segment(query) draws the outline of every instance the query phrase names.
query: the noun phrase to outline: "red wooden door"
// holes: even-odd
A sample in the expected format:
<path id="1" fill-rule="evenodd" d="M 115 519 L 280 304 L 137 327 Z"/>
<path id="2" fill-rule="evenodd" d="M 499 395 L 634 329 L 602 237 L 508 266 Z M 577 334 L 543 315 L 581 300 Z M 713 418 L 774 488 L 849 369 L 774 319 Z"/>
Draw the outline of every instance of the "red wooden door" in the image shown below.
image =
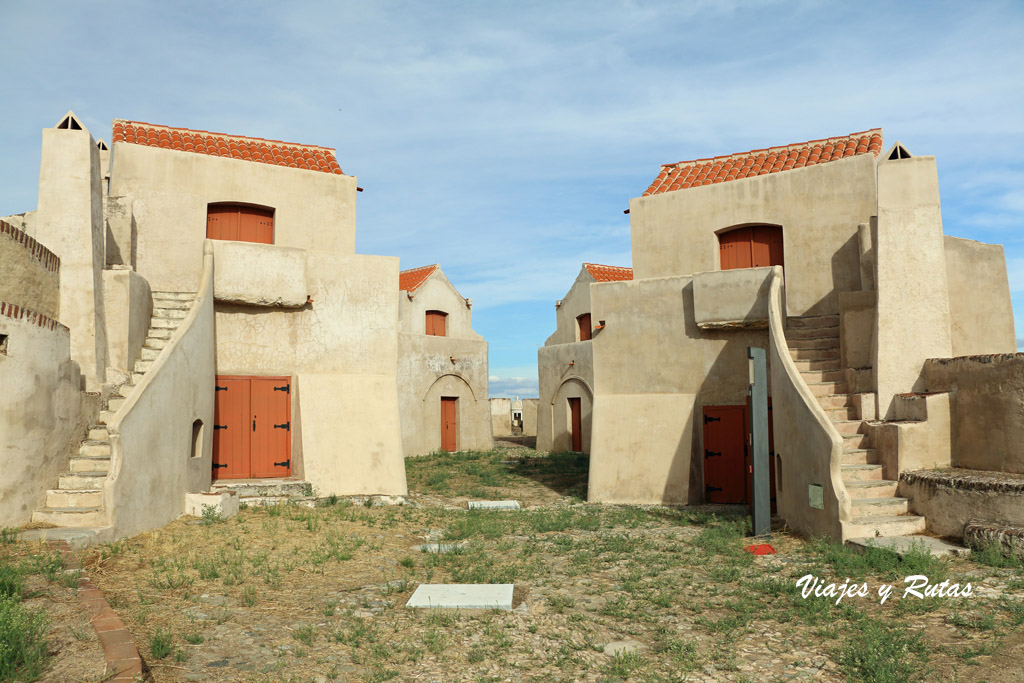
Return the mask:
<path id="1" fill-rule="evenodd" d="M 592 340 L 592 330 L 591 313 L 585 313 L 577 317 L 579 329 L 579 341 Z"/>
<path id="2" fill-rule="evenodd" d="M 568 398 L 570 416 L 571 450 L 574 452 L 582 452 L 582 420 L 581 399 L 577 397 Z"/>
<path id="3" fill-rule="evenodd" d="M 250 385 L 248 379 L 216 377 L 213 449 L 213 476 L 218 479 L 236 479 L 250 477 L 249 457 L 251 432 L 249 428 L 250 406 Z"/>
<path id="4" fill-rule="evenodd" d="M 290 475 L 290 382 L 288 378 L 261 378 L 252 378 L 251 402 L 253 419 L 253 434 L 251 452 L 251 476 L 256 478 L 267 477 L 285 477 Z"/>
<path id="5" fill-rule="evenodd" d="M 208 206 L 207 238 L 273 244 L 274 240 L 274 227 L 273 210 L 250 206 L 230 204 L 213 204 Z"/>
<path id="6" fill-rule="evenodd" d="M 453 452 L 457 450 L 457 403 L 458 399 L 453 397 L 441 397 L 441 450 L 449 452 Z"/>
<path id="7" fill-rule="evenodd" d="M 216 380 L 215 403 L 215 426 L 213 448 L 213 476 L 217 479 L 240 479 L 290 476 L 290 453 L 291 435 L 290 412 L 290 379 L 286 377 L 267 378 L 263 377 L 218 376 Z"/>
<path id="8" fill-rule="evenodd" d="M 704 456 L 704 477 L 707 503 L 743 503 L 746 498 L 746 478 L 745 474 L 746 438 L 747 432 L 745 414 L 745 406 L 707 406 L 703 408 Z"/>

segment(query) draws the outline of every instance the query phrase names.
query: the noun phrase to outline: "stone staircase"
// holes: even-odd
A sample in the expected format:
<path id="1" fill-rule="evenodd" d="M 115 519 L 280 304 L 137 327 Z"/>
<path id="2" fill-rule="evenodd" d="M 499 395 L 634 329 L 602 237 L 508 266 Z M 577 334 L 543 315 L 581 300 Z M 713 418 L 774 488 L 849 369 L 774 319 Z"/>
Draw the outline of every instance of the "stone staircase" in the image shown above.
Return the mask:
<path id="1" fill-rule="evenodd" d="M 843 522 L 844 537 L 901 536 L 922 533 L 925 529 L 925 518 L 909 514 L 907 498 L 896 497 L 897 481 L 883 479 L 883 468 L 872 445 L 865 421 L 859 413 L 854 395 L 849 392 L 844 371 L 840 364 L 839 315 L 789 317 L 786 337 L 792 357 L 805 382 L 817 399 L 843 438 L 842 478 L 853 503 L 853 520 Z"/>
<path id="2" fill-rule="evenodd" d="M 62 527 L 94 527 L 106 525 L 106 512 L 104 507 L 102 486 L 109 473 L 112 452 L 107 425 L 141 381 L 186 315 L 195 297 L 195 293 L 179 292 L 153 291 L 154 305 L 150 328 L 139 359 L 135 362 L 129 381 L 118 388 L 117 394 L 109 398 L 106 410 L 100 412 L 99 423 L 90 427 L 87 437 L 80 445 L 79 454 L 69 459 L 69 471 L 59 477 L 58 488 L 46 492 L 45 507 L 33 511 L 32 521 Z"/>

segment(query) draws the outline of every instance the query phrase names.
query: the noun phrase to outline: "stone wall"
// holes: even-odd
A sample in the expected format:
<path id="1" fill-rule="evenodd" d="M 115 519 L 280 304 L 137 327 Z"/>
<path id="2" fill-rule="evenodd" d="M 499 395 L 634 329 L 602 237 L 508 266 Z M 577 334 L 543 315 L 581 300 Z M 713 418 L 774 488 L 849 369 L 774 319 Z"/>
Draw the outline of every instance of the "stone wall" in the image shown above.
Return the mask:
<path id="1" fill-rule="evenodd" d="M 60 259 L 48 249 L 24 232 L 0 220 L 0 274 L 0 301 L 28 309 L 52 319 L 59 318 L 60 300 L 59 285 Z"/>

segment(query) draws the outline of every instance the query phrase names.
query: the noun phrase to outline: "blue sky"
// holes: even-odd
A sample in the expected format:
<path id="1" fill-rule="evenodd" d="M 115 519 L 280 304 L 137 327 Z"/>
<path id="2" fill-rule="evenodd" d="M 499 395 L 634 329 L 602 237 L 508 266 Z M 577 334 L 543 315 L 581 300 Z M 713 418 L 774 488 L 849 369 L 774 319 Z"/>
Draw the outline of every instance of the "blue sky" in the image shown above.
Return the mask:
<path id="1" fill-rule="evenodd" d="M 114 117 L 335 147 L 343 170 L 360 178 L 356 249 L 361 253 L 398 255 L 404 269 L 438 261 L 463 295 L 474 300 L 474 327 L 490 341 L 491 395 L 536 396 L 536 351 L 554 329 L 554 301 L 564 295 L 584 261 L 630 266 L 628 199 L 640 195 L 664 163 L 837 135 L 882 126 L 888 144 L 899 138 L 912 153 L 938 157 L 945 233 L 1005 245 L 1015 311 L 1024 311 L 1024 8 L 1021 2 L 639 2 L 15 2 L 0 0 L 3 156 L 0 160 L 0 216 L 35 208 L 40 132 L 72 108 L 96 137 L 108 139 Z"/>

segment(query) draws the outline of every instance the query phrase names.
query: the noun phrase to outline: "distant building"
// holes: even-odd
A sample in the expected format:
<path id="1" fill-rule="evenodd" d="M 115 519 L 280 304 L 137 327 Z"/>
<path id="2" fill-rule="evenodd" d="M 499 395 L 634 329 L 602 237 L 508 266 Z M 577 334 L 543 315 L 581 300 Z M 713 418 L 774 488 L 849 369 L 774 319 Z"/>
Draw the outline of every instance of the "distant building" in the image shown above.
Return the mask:
<path id="1" fill-rule="evenodd" d="M 399 282 L 399 349 L 398 374 L 403 446 L 406 456 L 421 455 L 436 451 L 489 450 L 493 447 L 488 391 L 488 347 L 482 336 L 473 331 L 471 325 L 471 301 L 462 297 L 443 273 L 438 264 L 401 271 Z"/>
<path id="2" fill-rule="evenodd" d="M 632 268 L 585 263 L 565 297 L 556 303 L 556 330 L 538 351 L 539 398 L 537 416 L 537 449 L 545 451 L 574 451 L 586 453 L 591 452 L 591 430 L 593 403 L 594 370 L 591 343 L 595 326 L 601 323 L 592 317 L 590 288 L 593 283 L 632 280 Z"/>

